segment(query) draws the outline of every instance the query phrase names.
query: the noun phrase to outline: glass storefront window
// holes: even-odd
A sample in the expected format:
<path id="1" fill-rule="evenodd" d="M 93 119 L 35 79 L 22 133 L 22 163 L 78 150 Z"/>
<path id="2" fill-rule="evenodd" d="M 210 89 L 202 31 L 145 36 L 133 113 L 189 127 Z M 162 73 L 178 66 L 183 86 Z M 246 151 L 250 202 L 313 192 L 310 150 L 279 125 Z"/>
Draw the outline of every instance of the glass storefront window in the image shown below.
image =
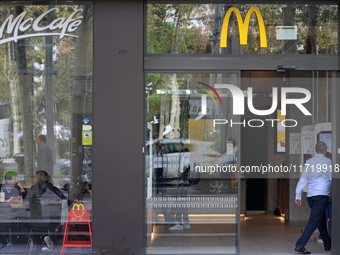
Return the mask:
<path id="1" fill-rule="evenodd" d="M 223 119 L 230 118 L 233 107 L 227 89 L 214 89 L 214 84 L 232 84 L 239 87 L 239 72 L 221 74 L 159 74 L 153 73 L 147 74 L 146 83 L 147 134 L 146 147 L 146 167 L 147 187 L 146 194 L 147 254 L 174 254 L 236 254 L 239 231 L 238 193 L 239 189 L 239 175 L 232 170 L 238 166 L 239 158 L 240 131 L 238 127 L 234 128 L 223 125 L 214 127 L 214 119 Z M 219 167 L 231 170 L 229 171 L 218 171 Z"/>
<path id="2" fill-rule="evenodd" d="M 329 158 L 332 152 L 331 105 L 331 74 L 327 71 L 231 71 L 223 73 L 147 73 L 146 78 L 146 152 L 146 196 L 147 254 L 191 254 L 239 254 L 240 229 L 239 225 L 242 214 L 266 210 L 265 200 L 275 197 L 274 188 L 270 191 L 266 184 L 278 180 L 299 178 L 304 161 L 314 155 L 314 142 L 325 141 L 329 147 Z M 279 212 L 283 213 L 284 201 Z"/>
<path id="3" fill-rule="evenodd" d="M 226 4 L 147 4 L 147 54 L 154 54 L 310 54 L 337 55 L 338 28 L 337 5 L 299 5 L 277 4 L 236 5 Z"/>
<path id="4" fill-rule="evenodd" d="M 0 198 L 0 254 L 18 253 L 61 253 L 64 244 L 74 242 L 91 243 L 92 181 L 92 127 L 93 123 L 92 104 L 92 86 L 93 6 L 91 2 L 61 4 L 47 1 L 45 5 L 21 5 L 17 3 L 0 5 L 0 130 L 1 185 Z M 92 249 L 87 246 L 82 248 L 67 247 L 65 254 L 90 254 Z M 75 222 L 86 219 L 89 224 L 81 226 L 72 223 L 72 218 Z M 68 240 L 64 239 L 64 233 L 70 233 Z M 66 222 L 73 224 L 68 229 Z M 75 236 L 71 231 L 78 231 Z M 79 231 L 85 231 L 81 235 Z"/>

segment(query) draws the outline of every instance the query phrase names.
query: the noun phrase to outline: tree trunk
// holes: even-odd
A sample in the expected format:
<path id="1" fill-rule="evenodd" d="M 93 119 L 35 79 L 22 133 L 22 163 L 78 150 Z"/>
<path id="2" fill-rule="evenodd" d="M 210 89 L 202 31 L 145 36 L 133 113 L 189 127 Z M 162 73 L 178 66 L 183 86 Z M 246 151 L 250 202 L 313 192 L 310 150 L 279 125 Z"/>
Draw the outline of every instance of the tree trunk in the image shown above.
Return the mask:
<path id="1" fill-rule="evenodd" d="M 18 81 L 22 111 L 23 132 L 24 148 L 25 158 L 24 156 L 25 168 L 25 177 L 26 185 L 30 185 L 33 184 L 34 155 L 34 151 L 35 146 L 33 138 L 33 125 L 31 103 L 31 94 L 32 80 L 32 76 L 28 74 L 27 69 L 26 57 L 25 44 L 26 44 L 25 40 L 18 40 L 18 43 L 15 44 L 16 50 L 16 56 L 18 72 Z M 16 6 L 16 16 L 23 12 L 23 6 Z"/>
<path id="2" fill-rule="evenodd" d="M 159 131 L 159 137 L 157 138 L 162 139 L 163 137 L 163 132 L 164 132 L 166 127 L 169 120 L 169 107 L 168 90 L 168 82 L 170 79 L 170 75 L 166 75 L 165 78 L 164 82 L 165 86 L 164 85 L 165 94 L 163 95 L 161 95 L 161 107 L 160 112 Z"/>
<path id="3" fill-rule="evenodd" d="M 289 5 L 286 7 L 282 8 L 283 24 L 283 26 L 294 26 L 295 24 L 295 8 L 293 5 Z M 296 44 L 297 43 L 293 40 L 286 40 L 288 41 L 284 41 L 284 43 L 282 51 L 283 54 L 296 54 L 297 49 Z"/>
<path id="4" fill-rule="evenodd" d="M 178 87 L 177 76 L 175 72 L 174 74 L 172 74 L 171 86 L 172 98 L 171 108 L 170 117 L 170 122 L 169 124 L 172 129 L 168 136 L 170 138 L 178 138 L 180 133 L 180 100 L 178 91 Z"/>
<path id="5" fill-rule="evenodd" d="M 219 44 L 220 28 L 221 19 L 220 10 L 220 4 L 216 4 L 215 6 L 214 21 L 213 29 L 212 42 L 212 54 L 218 54 L 219 52 Z M 223 20 L 222 21 L 223 23 Z"/>
<path id="6" fill-rule="evenodd" d="M 316 44 L 316 35 L 317 17 L 318 7 L 314 6 L 308 6 L 308 29 L 305 48 L 306 54 L 315 54 L 317 53 Z"/>
<path id="7" fill-rule="evenodd" d="M 18 106 L 17 83 L 16 79 L 12 79 L 10 82 L 10 83 L 11 105 L 13 118 L 13 155 L 20 152 L 20 139 L 18 138 L 19 130 L 19 112 Z"/>
<path id="8" fill-rule="evenodd" d="M 45 63 L 44 61 L 45 67 L 45 110 L 46 116 L 47 144 L 50 148 L 52 153 L 53 165 L 55 164 L 56 160 L 56 141 L 54 131 L 54 96 L 53 73 L 53 36 L 46 36 L 45 39 Z M 48 15 L 46 24 L 50 24 L 51 20 L 53 21 L 56 14 L 52 12 L 52 14 Z M 54 169 L 51 169 L 52 173 L 51 179 L 53 177 Z M 55 8 L 51 4 L 48 9 Z M 46 32 L 49 33 L 50 32 L 49 28 Z"/>
<path id="9" fill-rule="evenodd" d="M 242 54 L 242 47 L 240 44 L 240 40 L 239 36 L 234 36 L 234 35 L 231 28 L 236 26 L 235 25 L 237 20 L 235 15 L 232 15 L 229 21 L 228 32 L 229 30 L 227 39 L 228 45 L 226 48 L 221 49 L 223 55 L 224 54 Z M 234 6 L 233 5 L 225 4 L 224 7 L 224 12 L 223 17 L 221 20 L 221 27 L 222 29 L 223 22 L 225 15 L 230 8 Z"/>
<path id="10" fill-rule="evenodd" d="M 14 68 L 12 59 L 12 55 L 13 53 L 11 49 L 11 43 L 7 43 L 7 51 L 4 60 L 4 74 L 10 86 L 11 107 L 13 118 L 13 151 L 12 153 L 13 155 L 20 152 L 20 139 L 18 138 L 19 130 L 19 119 L 18 98 L 18 93 L 17 78 L 16 74 L 14 74 L 13 70 Z"/>

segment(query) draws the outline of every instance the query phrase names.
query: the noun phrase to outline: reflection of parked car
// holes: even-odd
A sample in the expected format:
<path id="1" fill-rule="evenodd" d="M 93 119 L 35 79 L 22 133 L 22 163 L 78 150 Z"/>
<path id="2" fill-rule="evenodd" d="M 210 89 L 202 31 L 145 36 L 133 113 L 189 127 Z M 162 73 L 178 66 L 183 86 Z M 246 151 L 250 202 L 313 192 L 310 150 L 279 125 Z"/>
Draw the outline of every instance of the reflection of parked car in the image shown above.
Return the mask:
<path id="1" fill-rule="evenodd" d="M 177 139 L 163 139 L 158 141 L 167 148 L 167 153 L 163 155 L 163 159 L 161 160 L 163 163 L 163 179 L 165 183 L 174 180 L 187 180 L 189 176 L 190 166 L 190 155 L 189 151 L 187 152 L 180 152 L 179 150 L 180 142 L 183 142 L 184 146 L 188 149 L 188 144 L 187 140 Z M 153 172 L 157 158 L 155 154 L 155 150 L 156 142 L 148 143 L 146 147 L 147 148 L 146 153 L 147 153 L 146 164 L 146 169 Z M 150 172 L 146 173 L 149 177 Z"/>
<path id="2" fill-rule="evenodd" d="M 92 184 L 92 167 L 90 166 L 86 166 L 88 167 L 83 167 L 82 172 L 81 178 L 83 182 L 85 185 L 86 186 L 90 187 Z"/>
<path id="3" fill-rule="evenodd" d="M 160 143 L 166 146 L 168 153 L 164 154 L 163 173 L 163 185 L 175 185 L 180 182 L 184 181 L 191 185 L 194 193 L 205 194 L 222 194 L 233 193 L 237 191 L 237 174 L 230 171 L 224 172 L 206 172 L 204 167 L 214 166 L 218 165 L 223 166 L 235 167 L 237 164 L 237 156 L 238 150 L 237 146 L 233 146 L 233 150 L 228 153 L 220 154 L 213 149 L 213 143 L 204 141 L 185 139 L 160 139 Z M 155 167 L 155 150 L 156 140 L 146 144 L 146 164 L 147 176 L 149 176 Z M 182 153 L 179 150 L 181 141 L 188 150 Z"/>
<path id="4" fill-rule="evenodd" d="M 70 173 L 71 165 L 71 161 L 68 159 L 64 160 L 60 165 L 61 173 L 64 175 L 69 175 Z"/>
<path id="5" fill-rule="evenodd" d="M 24 164 L 25 166 L 24 159 L 24 153 L 16 153 L 13 157 L 18 164 L 18 171 L 19 169 L 18 173 L 22 172 L 23 174 L 24 172 Z"/>
<path id="6" fill-rule="evenodd" d="M 184 139 L 162 139 L 158 141 L 167 147 L 167 153 L 163 157 L 163 183 L 167 185 L 170 184 L 177 184 L 179 180 L 183 181 L 187 181 L 191 184 L 197 184 L 200 179 L 200 173 L 193 170 L 196 164 L 207 163 L 212 160 L 212 155 L 216 156 L 218 153 L 211 149 L 212 143 L 203 141 Z M 146 144 L 146 164 L 147 176 L 150 176 L 150 172 L 155 168 L 154 164 L 156 155 L 155 155 L 155 145 L 156 141 Z M 180 144 L 183 143 L 185 149 L 180 150 Z"/>
<path id="7" fill-rule="evenodd" d="M 71 179 L 71 160 L 69 159 L 64 159 L 60 165 L 61 172 L 64 176 L 63 180 L 60 181 L 60 185 L 63 186 L 68 185 Z M 83 166 L 81 175 L 81 179 L 85 186 L 86 186 L 90 187 L 92 184 L 92 167 L 90 166 Z"/>
<path id="8" fill-rule="evenodd" d="M 14 154 L 13 158 L 14 158 L 18 165 L 18 174 L 24 174 L 25 158 L 24 154 L 25 153 L 22 152 Z M 35 167 L 37 167 L 37 163 L 35 160 Z"/>
<path id="9" fill-rule="evenodd" d="M 229 153 L 225 153 L 218 157 L 214 165 L 205 165 L 206 166 L 219 166 L 221 170 L 220 171 L 216 170 L 215 172 L 209 171 L 200 173 L 201 179 L 198 187 L 197 188 L 198 190 L 202 190 L 209 194 L 221 194 L 232 193 L 237 192 L 237 175 L 236 171 L 238 162 L 237 157 L 238 149 L 234 146 L 233 150 Z M 204 170 L 204 164 L 200 165 Z"/>
<path id="10" fill-rule="evenodd" d="M 19 173 L 19 165 L 15 159 L 13 158 L 3 158 L 5 159 L 1 159 L 1 176 L 0 183 L 3 183 L 4 179 L 5 176 L 7 172 L 15 172 Z"/>
<path id="11" fill-rule="evenodd" d="M 18 170 L 17 172 L 19 180 L 20 178 L 24 178 L 25 170 L 25 157 L 23 152 L 19 153 L 15 153 L 13 157 L 18 165 L 17 170 Z M 35 160 L 35 167 L 37 167 L 37 163 Z"/>

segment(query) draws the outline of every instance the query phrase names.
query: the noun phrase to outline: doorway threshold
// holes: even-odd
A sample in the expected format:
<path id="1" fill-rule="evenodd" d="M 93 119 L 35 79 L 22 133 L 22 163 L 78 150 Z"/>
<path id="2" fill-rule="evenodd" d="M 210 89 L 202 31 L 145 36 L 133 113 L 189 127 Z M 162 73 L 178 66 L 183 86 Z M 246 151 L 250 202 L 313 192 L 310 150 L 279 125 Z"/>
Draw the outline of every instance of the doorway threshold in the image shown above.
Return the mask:
<path id="1" fill-rule="evenodd" d="M 267 212 L 263 211 L 259 211 L 258 210 L 254 211 L 246 211 L 246 215 L 249 214 L 264 214 Z"/>

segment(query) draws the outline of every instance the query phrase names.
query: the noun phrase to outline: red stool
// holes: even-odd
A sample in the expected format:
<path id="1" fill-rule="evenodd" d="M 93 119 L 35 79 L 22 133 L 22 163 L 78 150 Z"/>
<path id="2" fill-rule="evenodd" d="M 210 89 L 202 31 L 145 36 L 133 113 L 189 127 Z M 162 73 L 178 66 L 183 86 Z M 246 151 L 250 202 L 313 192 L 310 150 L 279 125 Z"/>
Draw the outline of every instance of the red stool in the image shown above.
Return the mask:
<path id="1" fill-rule="evenodd" d="M 65 254 L 67 248 L 70 247 L 88 247 L 92 248 L 92 231 L 90 219 L 90 215 L 87 211 L 82 204 L 75 204 L 68 214 L 65 226 L 65 229 L 62 250 L 61 255 Z M 68 239 L 70 235 L 89 235 L 91 240 L 87 241 L 74 241 L 68 240 Z M 75 226 L 79 225 L 87 225 L 88 227 L 88 231 L 71 231 L 69 230 L 70 226 Z M 74 208 L 77 207 L 77 209 Z"/>

